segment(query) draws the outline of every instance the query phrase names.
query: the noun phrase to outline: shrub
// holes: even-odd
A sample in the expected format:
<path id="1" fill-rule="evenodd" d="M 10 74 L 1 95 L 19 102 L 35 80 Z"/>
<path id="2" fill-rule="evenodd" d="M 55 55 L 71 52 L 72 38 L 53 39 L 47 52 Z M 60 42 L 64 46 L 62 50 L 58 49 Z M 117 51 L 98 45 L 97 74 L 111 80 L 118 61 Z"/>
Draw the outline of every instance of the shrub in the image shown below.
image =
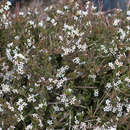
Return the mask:
<path id="1" fill-rule="evenodd" d="M 98 126 L 103 127 L 117 127 L 117 129 L 128 129 L 128 119 L 130 108 L 129 99 L 129 89 L 130 85 L 129 72 L 129 45 L 130 41 L 129 36 L 129 16 L 126 13 L 119 10 L 115 11 L 115 13 L 104 16 L 103 12 L 96 12 L 91 2 L 87 2 L 84 9 L 80 4 L 76 2 L 60 7 L 49 6 L 43 10 L 36 8 L 32 10 L 28 8 L 26 11 L 18 12 L 18 15 L 12 14 L 9 9 L 9 3 L 3 2 L 0 6 L 0 124 L 1 128 L 6 129 L 10 128 L 16 130 L 23 129 L 27 130 L 32 129 L 40 130 L 63 129 L 81 129 L 83 130 L 96 128 Z"/>

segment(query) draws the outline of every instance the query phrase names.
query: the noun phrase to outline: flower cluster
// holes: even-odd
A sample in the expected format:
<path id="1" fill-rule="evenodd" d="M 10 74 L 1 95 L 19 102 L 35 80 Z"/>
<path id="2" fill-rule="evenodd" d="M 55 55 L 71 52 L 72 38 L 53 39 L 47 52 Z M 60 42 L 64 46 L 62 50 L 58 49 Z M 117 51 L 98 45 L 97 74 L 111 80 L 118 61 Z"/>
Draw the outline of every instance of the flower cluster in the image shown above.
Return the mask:
<path id="1" fill-rule="evenodd" d="M 129 94 L 130 84 L 129 71 L 130 55 L 129 53 L 130 49 L 129 45 L 130 41 L 129 34 L 130 29 L 129 24 L 129 10 L 125 12 L 117 10 L 112 14 L 104 15 L 104 12 L 96 12 L 96 9 L 92 3 L 87 1 L 85 5 L 83 5 L 79 2 L 73 1 L 65 5 L 57 6 L 49 6 L 44 9 L 40 6 L 35 8 L 22 9 L 17 14 L 10 12 L 10 2 L 5 1 L 0 4 L 0 116 L 0 129 L 23 129 L 27 130 L 40 129 L 50 130 L 59 129 L 72 129 L 76 130 L 99 129 L 129 129 L 129 124 L 128 120 L 130 111 Z"/>

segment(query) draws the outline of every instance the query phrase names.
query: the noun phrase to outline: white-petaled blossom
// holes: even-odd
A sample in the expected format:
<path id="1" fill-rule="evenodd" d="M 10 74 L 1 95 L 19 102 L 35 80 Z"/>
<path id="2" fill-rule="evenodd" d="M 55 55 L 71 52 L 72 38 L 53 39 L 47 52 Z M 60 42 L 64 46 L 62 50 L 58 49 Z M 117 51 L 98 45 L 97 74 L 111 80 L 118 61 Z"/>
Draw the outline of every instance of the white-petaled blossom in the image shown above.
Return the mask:
<path id="1" fill-rule="evenodd" d="M 24 12 L 19 12 L 20 17 L 21 16 L 24 16 Z"/>
<path id="2" fill-rule="evenodd" d="M 27 99 L 28 102 L 34 102 L 32 103 L 36 102 L 35 96 L 37 95 L 32 94 L 30 95 L 29 96 Z"/>
<path id="3" fill-rule="evenodd" d="M 40 21 L 38 24 L 39 27 L 43 27 L 43 21 Z"/>
<path id="4" fill-rule="evenodd" d="M 51 19 L 52 18 L 48 17 L 47 16 L 46 21 L 50 21 Z"/>
<path id="5" fill-rule="evenodd" d="M 65 66 L 63 68 L 63 66 L 59 69 L 56 71 L 58 72 L 56 76 L 57 78 L 62 77 L 64 77 L 65 73 L 69 68 L 69 66 L 67 65 Z"/>
<path id="6" fill-rule="evenodd" d="M 112 84 L 111 83 L 107 83 L 105 87 L 109 89 L 110 88 L 112 88 Z"/>
<path id="7" fill-rule="evenodd" d="M 53 121 L 51 120 L 47 120 L 47 123 L 50 125 L 54 124 L 53 123 Z"/>
<path id="8" fill-rule="evenodd" d="M 86 43 L 82 45 L 81 44 L 77 45 L 77 48 L 81 51 L 86 51 L 87 46 Z"/>
<path id="9" fill-rule="evenodd" d="M 2 105 L 0 103 L 0 112 L 1 112 L 5 111 L 2 109 Z"/>
<path id="10" fill-rule="evenodd" d="M 127 13 L 127 20 L 130 20 L 130 10 L 128 10 Z"/>
<path id="11" fill-rule="evenodd" d="M 72 104 L 70 105 L 75 104 L 76 98 L 76 96 L 74 96 L 74 97 L 70 99 L 70 104 Z"/>
<path id="12" fill-rule="evenodd" d="M 22 100 L 24 99 L 20 98 L 18 101 L 17 103 L 16 101 L 17 107 L 18 105 L 18 110 L 21 111 L 23 110 L 26 105 L 27 107 L 27 103 Z"/>
<path id="13" fill-rule="evenodd" d="M 126 36 L 126 35 L 125 31 L 121 28 L 119 28 L 118 33 L 120 33 L 120 39 L 124 40 Z"/>
<path id="14" fill-rule="evenodd" d="M 6 93 L 9 92 L 10 92 L 10 86 L 7 84 L 1 84 L 2 90 L 2 91 Z"/>
<path id="15" fill-rule="evenodd" d="M 26 126 L 25 130 L 32 130 L 33 128 L 32 124 L 28 124 L 30 125 Z"/>
<path id="16" fill-rule="evenodd" d="M 28 23 L 31 25 L 34 25 L 34 21 L 30 20 Z"/>
<path id="17" fill-rule="evenodd" d="M 112 110 L 112 105 L 110 104 L 106 106 L 105 105 L 104 110 L 106 112 L 108 112 Z"/>
<path id="18" fill-rule="evenodd" d="M 58 13 L 56 14 L 64 15 L 64 12 L 60 10 L 55 11 Z"/>
<path id="19" fill-rule="evenodd" d="M 115 67 L 113 63 L 111 62 L 109 63 L 108 64 L 110 68 L 111 66 L 111 69 L 115 69 Z"/>
<path id="20" fill-rule="evenodd" d="M 9 102 L 6 102 L 7 106 L 8 104 L 8 109 L 10 109 L 13 113 L 14 109 L 14 106 L 13 108 Z"/>
<path id="21" fill-rule="evenodd" d="M 96 78 L 96 75 L 92 74 L 94 75 L 89 75 L 87 76 L 93 79 L 94 82 Z"/>
<path id="22" fill-rule="evenodd" d="M 116 26 L 119 24 L 120 20 L 121 19 L 115 19 L 113 25 Z"/>
<path id="23" fill-rule="evenodd" d="M 130 78 L 128 77 L 126 77 L 125 80 L 126 82 L 130 83 Z"/>
<path id="24" fill-rule="evenodd" d="M 77 57 L 73 59 L 73 61 L 75 64 L 79 64 L 80 63 L 80 59 L 81 58 Z"/>
<path id="25" fill-rule="evenodd" d="M 115 64 L 119 67 L 123 66 L 123 62 L 119 62 L 118 59 L 116 59 Z"/>
<path id="26" fill-rule="evenodd" d="M 11 8 L 7 5 L 5 5 L 4 7 L 4 11 L 5 9 L 6 11 L 10 9 Z"/>
<path id="27" fill-rule="evenodd" d="M 10 1 L 8 1 L 5 3 L 9 6 L 12 5 Z"/>
<path id="28" fill-rule="evenodd" d="M 94 91 L 94 96 L 97 97 L 99 96 L 99 90 L 97 89 L 95 90 Z"/>

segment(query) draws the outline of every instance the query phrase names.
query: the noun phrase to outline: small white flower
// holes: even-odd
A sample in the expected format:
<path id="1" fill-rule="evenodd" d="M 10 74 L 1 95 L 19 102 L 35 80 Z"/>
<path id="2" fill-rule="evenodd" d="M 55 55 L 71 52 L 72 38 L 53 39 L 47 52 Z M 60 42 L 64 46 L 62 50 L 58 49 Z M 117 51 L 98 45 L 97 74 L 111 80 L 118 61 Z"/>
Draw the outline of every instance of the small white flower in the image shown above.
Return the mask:
<path id="1" fill-rule="evenodd" d="M 112 87 L 111 83 L 107 83 L 105 87 L 108 88 L 112 88 Z"/>
<path id="2" fill-rule="evenodd" d="M 121 19 L 115 19 L 113 25 L 116 26 L 119 24 L 120 20 Z"/>
<path id="3" fill-rule="evenodd" d="M 3 8 L 1 8 L 0 11 L 1 15 L 4 11 Z"/>
<path id="4" fill-rule="evenodd" d="M 112 68 L 110 69 L 115 69 L 115 67 L 111 61 L 108 65 L 110 65 L 108 66 Z"/>
<path id="5" fill-rule="evenodd" d="M 94 91 L 94 96 L 97 97 L 98 97 L 99 93 L 98 89 L 97 89 L 95 90 Z"/>
<path id="6" fill-rule="evenodd" d="M 49 8 L 47 6 L 44 10 L 44 11 L 48 11 Z"/>
<path id="7" fill-rule="evenodd" d="M 67 10 L 68 8 L 68 6 L 64 6 L 64 9 Z"/>
<path id="8" fill-rule="evenodd" d="M 2 105 L 0 103 L 0 112 L 1 112 L 5 111 L 2 109 Z"/>
<path id="9" fill-rule="evenodd" d="M 108 105 L 109 105 L 111 101 L 108 99 L 106 101 L 107 106 Z"/>
<path id="10" fill-rule="evenodd" d="M 52 120 L 47 120 L 47 122 L 50 126 L 51 125 L 53 124 Z"/>
<path id="11" fill-rule="evenodd" d="M 43 21 L 40 21 L 38 24 L 39 27 L 43 27 Z"/>
<path id="12" fill-rule="evenodd" d="M 33 129 L 32 124 L 30 124 L 24 129 L 27 130 L 32 130 Z"/>
<path id="13" fill-rule="evenodd" d="M 127 13 L 128 16 L 130 16 L 130 10 L 128 10 Z"/>
<path id="14" fill-rule="evenodd" d="M 12 5 L 10 1 L 8 1 L 5 3 L 9 6 Z"/>
<path id="15" fill-rule="evenodd" d="M 127 107 L 127 111 L 129 114 L 130 110 L 130 104 L 128 104 Z"/>
<path id="16" fill-rule="evenodd" d="M 123 66 L 123 62 L 119 62 L 118 59 L 115 61 L 115 64 L 119 67 Z"/>
<path id="17" fill-rule="evenodd" d="M 24 12 L 19 12 L 19 15 L 23 16 L 24 14 Z"/>
<path id="18" fill-rule="evenodd" d="M 10 9 L 8 5 L 5 5 L 4 8 L 6 11 Z"/>
<path id="19" fill-rule="evenodd" d="M 61 36 L 59 36 L 59 38 L 62 42 L 63 41 L 63 37 Z"/>
<path id="20" fill-rule="evenodd" d="M 126 36 L 126 35 L 125 31 L 121 28 L 120 27 L 118 31 L 120 34 L 120 39 L 124 40 Z"/>
<path id="21" fill-rule="evenodd" d="M 80 58 L 78 57 L 77 57 L 73 59 L 73 62 L 77 64 L 81 63 L 80 62 Z"/>
<path id="22" fill-rule="evenodd" d="M 60 10 L 57 10 L 57 14 L 65 15 L 64 14 L 64 12 Z"/>
<path id="23" fill-rule="evenodd" d="M 130 80 L 127 76 L 125 79 L 126 82 L 130 83 Z"/>
<path id="24" fill-rule="evenodd" d="M 18 36 L 19 35 L 15 36 L 15 40 L 19 40 L 21 38 Z"/>
<path id="25" fill-rule="evenodd" d="M 34 21 L 30 20 L 29 23 L 30 25 L 34 25 Z"/>
<path id="26" fill-rule="evenodd" d="M 9 92 L 10 92 L 10 86 L 6 84 L 2 84 L 1 87 L 2 87 L 2 91 L 6 93 Z"/>
<path id="27" fill-rule="evenodd" d="M 88 77 L 92 78 L 93 80 L 94 82 L 96 78 L 96 75 L 89 75 Z"/>
<path id="28" fill-rule="evenodd" d="M 50 21 L 51 19 L 52 18 L 48 17 L 47 16 L 46 21 Z"/>

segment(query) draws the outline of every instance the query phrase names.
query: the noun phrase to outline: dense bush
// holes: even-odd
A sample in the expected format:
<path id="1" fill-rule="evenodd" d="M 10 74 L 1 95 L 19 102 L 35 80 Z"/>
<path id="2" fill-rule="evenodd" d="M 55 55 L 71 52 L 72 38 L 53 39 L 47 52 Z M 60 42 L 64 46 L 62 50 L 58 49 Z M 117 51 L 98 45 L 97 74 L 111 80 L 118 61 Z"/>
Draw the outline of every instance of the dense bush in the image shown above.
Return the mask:
<path id="1" fill-rule="evenodd" d="M 9 129 L 7 128 L 18 130 L 27 130 L 31 129 L 36 130 L 45 130 L 61 129 L 70 130 L 72 129 L 77 130 L 81 129 L 82 130 L 93 129 L 97 127 L 117 127 L 117 129 L 125 130 L 129 128 L 128 120 L 130 108 L 129 99 L 130 92 L 129 65 L 130 47 L 129 45 L 130 41 L 129 34 L 130 29 L 129 25 L 130 15 L 130 11 L 124 12 L 120 10 L 116 10 L 114 14 L 110 14 L 104 16 L 103 12 L 96 12 L 92 4 L 88 2 L 86 3 L 85 8 L 76 2 L 60 7 L 56 7 L 50 6 L 43 10 L 37 8 L 21 11 L 16 14 L 11 14 L 9 8 L 10 2 L 0 4 L 0 127 L 4 130 Z"/>

